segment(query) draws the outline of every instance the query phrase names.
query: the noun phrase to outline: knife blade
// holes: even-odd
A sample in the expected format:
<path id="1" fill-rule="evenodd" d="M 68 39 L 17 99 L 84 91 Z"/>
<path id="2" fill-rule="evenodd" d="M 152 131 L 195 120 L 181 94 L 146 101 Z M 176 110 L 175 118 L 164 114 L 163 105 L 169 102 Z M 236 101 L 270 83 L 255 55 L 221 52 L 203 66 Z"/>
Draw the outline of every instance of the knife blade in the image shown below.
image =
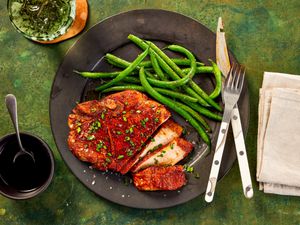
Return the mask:
<path id="1" fill-rule="evenodd" d="M 246 149 L 242 127 L 239 110 L 237 104 L 236 104 L 232 112 L 231 116 L 231 120 L 236 150 L 238 161 L 243 188 L 243 192 L 246 198 L 253 198 L 253 190 L 247 155 Z M 222 18 L 219 16 L 216 37 L 216 61 L 219 68 L 225 77 L 227 76 L 231 68 L 226 41 Z"/>

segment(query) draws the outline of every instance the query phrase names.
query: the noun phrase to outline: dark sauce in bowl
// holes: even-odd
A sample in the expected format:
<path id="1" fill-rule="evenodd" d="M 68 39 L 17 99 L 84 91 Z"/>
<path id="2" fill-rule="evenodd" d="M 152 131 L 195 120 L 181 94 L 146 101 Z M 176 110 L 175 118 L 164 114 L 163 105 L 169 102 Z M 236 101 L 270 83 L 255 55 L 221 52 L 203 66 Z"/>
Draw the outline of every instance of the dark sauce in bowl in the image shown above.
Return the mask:
<path id="1" fill-rule="evenodd" d="M 19 150 L 17 139 L 15 134 L 9 135 L 1 139 L 0 144 L 0 188 L 3 193 L 12 196 L 16 195 L 22 198 L 22 195 L 27 196 L 35 195 L 40 192 L 45 188 L 44 186 L 49 184 L 53 175 L 53 169 L 54 163 L 52 154 L 45 142 L 38 138 L 29 134 L 21 133 L 21 140 L 23 145 L 26 150 L 33 153 L 35 160 L 33 160 L 28 154 L 21 155 L 13 162 L 14 157 Z"/>

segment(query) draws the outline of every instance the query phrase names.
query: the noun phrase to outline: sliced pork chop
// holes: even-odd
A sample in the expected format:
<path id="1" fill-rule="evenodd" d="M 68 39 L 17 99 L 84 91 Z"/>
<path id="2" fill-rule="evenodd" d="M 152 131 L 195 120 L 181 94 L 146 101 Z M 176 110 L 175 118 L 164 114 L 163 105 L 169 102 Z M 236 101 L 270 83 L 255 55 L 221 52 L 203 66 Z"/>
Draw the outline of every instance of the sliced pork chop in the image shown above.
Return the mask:
<path id="1" fill-rule="evenodd" d="M 136 172 L 142 169 L 155 165 L 163 166 L 166 165 L 174 165 L 180 161 L 188 155 L 191 151 L 193 149 L 193 145 L 189 142 L 184 139 L 180 138 L 176 138 L 168 144 L 162 147 L 147 155 L 132 168 L 132 172 Z"/>
<path id="2" fill-rule="evenodd" d="M 152 152 L 161 147 L 167 144 L 177 137 L 179 137 L 184 129 L 179 125 L 172 120 L 170 119 L 164 123 L 159 129 L 153 137 L 149 140 L 147 145 L 139 152 L 132 158 L 131 158 L 121 171 L 122 172 L 128 171 L 128 169 L 129 169 L 141 159 L 149 152 Z"/>
<path id="3" fill-rule="evenodd" d="M 134 156 L 137 152 L 141 150 L 145 142 L 157 129 L 157 128 L 169 118 L 171 114 L 164 106 L 155 101 L 151 100 L 145 95 L 136 91 L 129 90 L 110 95 L 98 101 L 96 100 L 85 102 L 77 105 L 69 116 L 68 122 L 70 129 L 68 141 L 69 146 L 72 152 L 81 160 L 89 162 L 95 167 L 102 170 L 110 169 L 116 171 L 120 171 L 130 158 Z"/>
<path id="4" fill-rule="evenodd" d="M 137 173 L 133 174 L 133 181 L 135 186 L 140 190 L 147 191 L 170 190 L 176 190 L 180 188 L 185 185 L 187 181 L 185 175 L 183 167 L 184 166 L 178 165 L 174 166 L 165 166 L 167 167 L 159 166 L 152 166 L 140 171 Z"/>

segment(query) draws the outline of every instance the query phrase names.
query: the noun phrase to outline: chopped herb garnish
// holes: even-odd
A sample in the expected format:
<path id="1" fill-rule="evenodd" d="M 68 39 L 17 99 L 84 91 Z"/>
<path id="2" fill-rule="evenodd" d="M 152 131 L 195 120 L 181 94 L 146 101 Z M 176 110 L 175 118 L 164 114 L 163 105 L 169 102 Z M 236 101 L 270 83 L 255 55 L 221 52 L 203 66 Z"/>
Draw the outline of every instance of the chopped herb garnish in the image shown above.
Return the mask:
<path id="1" fill-rule="evenodd" d="M 115 132 L 119 135 L 121 135 L 123 133 L 120 131 Z"/>
<path id="2" fill-rule="evenodd" d="M 107 154 L 108 156 L 112 156 L 112 155 L 109 151 Z"/>
<path id="3" fill-rule="evenodd" d="M 187 133 L 186 128 L 183 128 L 182 134 L 185 135 Z"/>
<path id="4" fill-rule="evenodd" d="M 127 155 L 130 156 L 134 155 L 133 154 L 132 150 L 128 150 L 130 151 L 127 151 Z"/>
<path id="5" fill-rule="evenodd" d="M 130 139 L 130 144 L 131 146 L 135 146 L 134 142 L 131 140 Z"/>
<path id="6" fill-rule="evenodd" d="M 194 169 L 194 168 L 190 166 L 184 165 L 184 169 L 189 173 L 193 173 Z"/>
<path id="7" fill-rule="evenodd" d="M 157 109 L 156 114 L 160 114 L 160 112 L 162 111 L 158 110 Z"/>
<path id="8" fill-rule="evenodd" d="M 95 136 L 94 135 L 90 135 L 85 138 L 88 140 L 94 140 L 95 138 Z"/>
<path id="9" fill-rule="evenodd" d="M 153 138 L 151 138 L 151 142 L 155 142 L 155 139 Z"/>
<path id="10" fill-rule="evenodd" d="M 91 108 L 91 112 L 95 112 L 97 110 L 95 108 Z"/>
<path id="11" fill-rule="evenodd" d="M 125 102 L 125 105 L 128 105 L 128 102 Z"/>
<path id="12" fill-rule="evenodd" d="M 96 150 L 99 151 L 101 151 L 99 150 L 103 147 L 103 143 L 104 144 L 102 140 L 100 140 L 98 144 L 97 143 L 97 147 Z"/>
<path id="13" fill-rule="evenodd" d="M 103 111 L 101 114 L 101 118 L 103 121 L 105 117 L 105 113 Z"/>
<path id="14" fill-rule="evenodd" d="M 76 131 L 78 132 L 76 133 L 80 133 L 81 131 L 81 127 L 77 127 Z"/>
<path id="15" fill-rule="evenodd" d="M 146 121 L 147 123 L 149 119 L 148 118 L 148 117 L 140 121 L 142 126 L 145 127 L 146 127 Z"/>
<path id="16" fill-rule="evenodd" d="M 120 155 L 116 158 L 119 159 L 125 158 L 124 157 L 124 155 Z"/>
<path id="17" fill-rule="evenodd" d="M 125 116 L 123 116 L 123 121 L 127 122 L 125 121 L 127 121 L 127 117 Z"/>
<path id="18" fill-rule="evenodd" d="M 163 149 L 162 153 L 166 153 L 165 149 L 164 151 Z"/>
<path id="19" fill-rule="evenodd" d="M 155 158 L 154 157 L 155 164 L 158 164 L 158 160 Z"/>
<path id="20" fill-rule="evenodd" d="M 164 155 L 162 152 L 161 154 L 156 157 L 163 157 Z"/>
<path id="21" fill-rule="evenodd" d="M 107 146 L 105 145 L 102 147 L 105 149 L 107 149 Z"/>
<path id="22" fill-rule="evenodd" d="M 123 111 L 122 114 L 126 114 L 126 111 Z"/>
<path id="23" fill-rule="evenodd" d="M 136 113 L 140 114 L 141 112 L 141 110 L 136 110 Z"/>
<path id="24" fill-rule="evenodd" d="M 125 133 L 128 134 L 129 132 L 128 128 L 127 130 L 126 128 Z"/>
<path id="25" fill-rule="evenodd" d="M 112 161 L 108 158 L 105 158 L 105 161 L 109 163 Z"/>
<path id="26" fill-rule="evenodd" d="M 128 137 L 127 135 L 125 138 L 125 141 L 129 141 L 130 139 L 129 135 Z"/>
<path id="27" fill-rule="evenodd" d="M 155 123 L 159 122 L 159 119 L 157 118 L 155 118 Z"/>
<path id="28" fill-rule="evenodd" d="M 133 133 L 133 127 L 130 127 L 129 130 L 130 133 Z"/>
<path id="29" fill-rule="evenodd" d="M 174 149 L 174 144 L 173 142 L 170 146 L 171 149 Z"/>

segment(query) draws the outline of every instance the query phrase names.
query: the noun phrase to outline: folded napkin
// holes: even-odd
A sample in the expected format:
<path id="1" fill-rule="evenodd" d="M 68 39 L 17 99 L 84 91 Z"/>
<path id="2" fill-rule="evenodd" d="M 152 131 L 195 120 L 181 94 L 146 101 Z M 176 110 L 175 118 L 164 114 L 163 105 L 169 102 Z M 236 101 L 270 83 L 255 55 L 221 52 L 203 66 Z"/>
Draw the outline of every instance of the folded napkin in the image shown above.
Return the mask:
<path id="1" fill-rule="evenodd" d="M 291 195 L 300 196 L 300 76 L 295 75 L 265 72 L 262 87 L 260 90 L 258 131 L 257 152 L 257 179 L 260 185 L 260 189 L 267 193 L 272 193 L 284 195 Z"/>

